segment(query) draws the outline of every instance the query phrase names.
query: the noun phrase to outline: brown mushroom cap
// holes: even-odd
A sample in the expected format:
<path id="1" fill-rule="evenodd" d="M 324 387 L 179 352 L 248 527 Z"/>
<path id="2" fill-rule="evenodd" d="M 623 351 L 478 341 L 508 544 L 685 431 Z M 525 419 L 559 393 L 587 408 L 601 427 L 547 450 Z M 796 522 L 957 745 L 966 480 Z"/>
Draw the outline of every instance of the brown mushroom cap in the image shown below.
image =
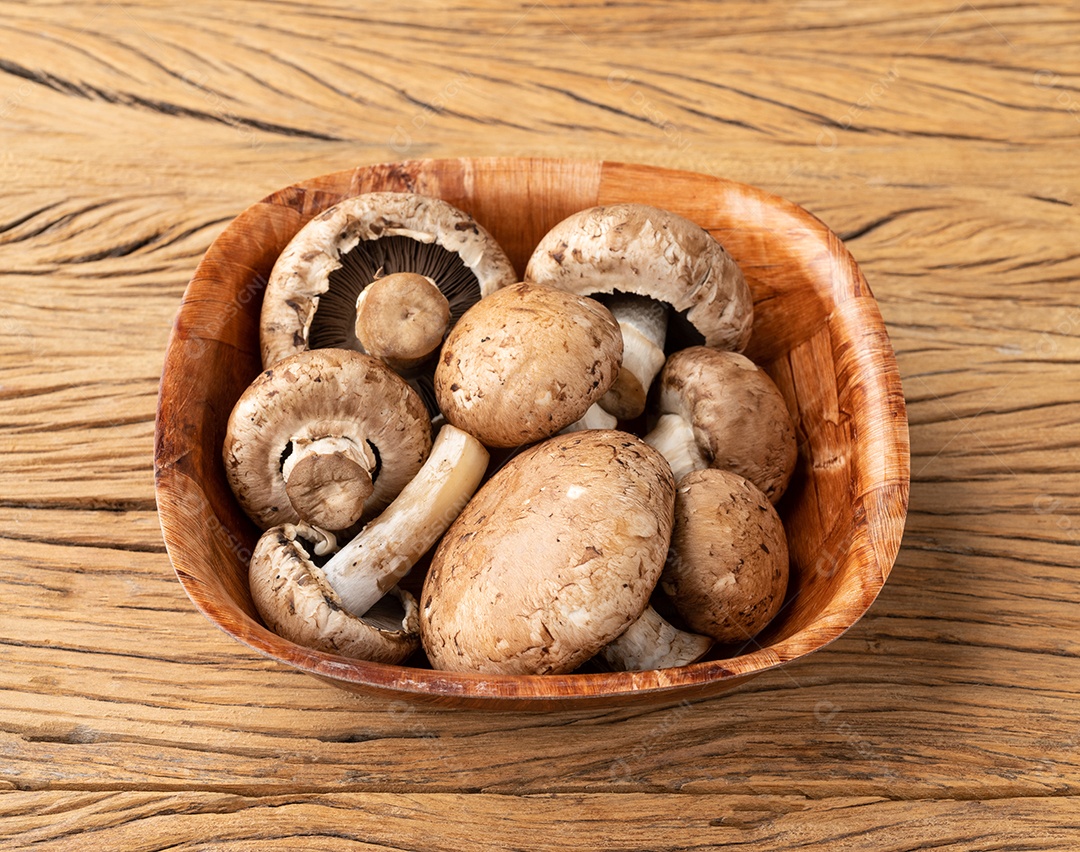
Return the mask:
<path id="1" fill-rule="evenodd" d="M 331 347 L 363 350 L 355 336 L 355 307 L 359 293 L 379 276 L 400 272 L 413 272 L 435 279 L 451 303 L 451 323 L 475 300 L 517 280 L 512 264 L 490 234 L 464 212 L 442 200 L 411 193 L 373 192 L 346 199 L 313 218 L 296 234 L 275 263 L 263 299 L 260 332 L 264 368 L 307 348 Z"/>
<path id="2" fill-rule="evenodd" d="M 669 357 L 660 375 L 659 414 L 676 414 L 690 423 L 699 449 L 709 467 L 731 470 L 749 479 L 775 503 L 784 493 L 797 461 L 797 446 L 794 426 L 782 395 L 767 373 L 741 354 L 702 347 L 690 347 Z"/>
<path id="3" fill-rule="evenodd" d="M 678 329 L 669 349 L 702 342 L 708 346 L 742 351 L 749 341 L 753 317 L 752 297 L 740 268 L 714 237 L 694 222 L 662 209 L 640 204 L 624 203 L 590 208 L 571 215 L 549 231 L 534 250 L 526 270 L 525 279 L 589 297 L 620 292 L 653 298 L 671 306 L 701 337 L 695 341 L 689 328 Z M 675 315 L 668 324 L 683 322 Z"/>
<path id="4" fill-rule="evenodd" d="M 664 458 L 635 437 L 624 432 L 593 430 L 552 438 L 516 456 L 479 490 L 445 535 L 435 553 L 421 596 L 421 631 L 424 648 L 436 669 L 515 674 L 538 674 L 570 672 L 618 636 L 644 612 L 668 551 L 675 484 Z"/>
<path id="5" fill-rule="evenodd" d="M 261 536 L 254 550 L 249 567 L 249 579 L 253 600 L 267 627 L 284 638 L 303 646 L 348 657 L 390 664 L 400 663 L 419 647 L 419 620 L 417 603 L 412 595 L 395 587 L 361 618 L 349 612 L 309 555 L 301 541 L 316 542 L 324 537 L 308 526 L 288 524 L 270 529 Z"/>
<path id="6" fill-rule="evenodd" d="M 511 447 L 547 438 L 578 419 L 610 387 L 618 371 L 622 350 L 620 330 L 612 315 L 597 302 L 559 290 L 530 284 L 518 284 L 501 289 L 472 306 L 449 334 L 443 346 L 435 374 L 435 391 L 439 406 L 448 421 L 492 447 Z"/>
<path id="7" fill-rule="evenodd" d="M 782 523 L 772 504 L 758 488 L 744 478 L 729 471 L 711 469 L 692 472 L 679 481 L 676 491 L 675 520 L 670 556 L 659 584 L 692 630 L 726 643 L 745 642 L 757 634 L 778 612 L 784 599 L 788 578 L 788 548 Z"/>
<path id="8" fill-rule="evenodd" d="M 354 445 L 370 451 L 375 461 L 372 492 L 363 504 L 362 520 L 373 517 L 390 503 L 419 470 L 431 449 L 431 426 L 424 404 L 406 382 L 376 358 L 348 350 L 324 349 L 299 353 L 265 371 L 244 391 L 230 415 L 223 451 L 226 474 L 235 495 L 249 516 L 263 529 L 284 523 L 297 523 L 301 519 L 290 501 L 282 468 L 295 445 L 325 438 L 345 438 Z"/>

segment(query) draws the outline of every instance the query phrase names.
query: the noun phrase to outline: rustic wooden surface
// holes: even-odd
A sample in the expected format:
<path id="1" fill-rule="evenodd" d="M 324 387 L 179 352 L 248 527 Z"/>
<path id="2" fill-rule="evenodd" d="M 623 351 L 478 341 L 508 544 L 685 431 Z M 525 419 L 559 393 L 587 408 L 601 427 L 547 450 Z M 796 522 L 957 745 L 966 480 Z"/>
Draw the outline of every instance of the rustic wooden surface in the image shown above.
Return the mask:
<path id="1" fill-rule="evenodd" d="M 1076 575 L 1080 328 L 1076 150 L 1080 127 L 1080 15 L 1073 3 L 513 3 L 194 3 L 0 3 L 0 691 L 0 849 L 682 849 L 686 848 L 1075 849 L 1080 843 L 1080 613 Z M 907 535 L 891 579 L 867 617 L 828 649 L 713 700 L 658 711 L 499 716 L 426 710 L 348 695 L 254 655 L 198 616 L 175 580 L 156 525 L 151 468 L 153 419 L 164 344 L 184 286 L 209 242 L 240 209 L 284 184 L 362 163 L 455 154 L 597 157 L 695 169 L 758 185 L 803 204 L 845 237 L 876 292 L 896 348 L 910 411 L 913 477 Z"/>

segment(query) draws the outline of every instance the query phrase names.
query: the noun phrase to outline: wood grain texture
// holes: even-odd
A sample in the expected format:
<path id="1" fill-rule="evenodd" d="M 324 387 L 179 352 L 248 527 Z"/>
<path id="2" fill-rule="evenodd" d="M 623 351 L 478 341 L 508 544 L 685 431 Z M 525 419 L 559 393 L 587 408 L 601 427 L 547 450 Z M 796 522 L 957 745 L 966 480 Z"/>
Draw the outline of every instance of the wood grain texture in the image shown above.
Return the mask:
<path id="1" fill-rule="evenodd" d="M 296 848 L 447 848 L 466 835 L 479 849 L 562 841 L 565 848 L 830 847 L 845 849 L 1075 849 L 1080 771 L 1077 443 L 1079 345 L 1076 140 L 1080 127 L 1080 17 L 1070 2 L 829 4 L 737 3 L 407 3 L 375 7 L 325 0 L 318 3 L 0 3 L 0 477 L 0 822 L 6 848 L 279 848 L 285 835 Z M 905 542 L 884 592 L 856 628 L 821 653 L 690 708 L 528 716 L 417 710 L 348 695 L 257 656 L 207 624 L 176 583 L 156 525 L 151 464 L 154 409 L 165 344 L 185 286 L 210 242 L 242 208 L 285 185 L 337 170 L 408 157 L 467 155 L 601 158 L 689 169 L 760 186 L 805 206 L 846 240 L 877 296 L 897 354 L 911 421 L 912 488 Z"/>
<path id="2" fill-rule="evenodd" d="M 33 797 L 18 793 L 0 797 L 0 813 L 22 828 L 25 840 L 44 850 L 119 848 L 135 851 L 219 849 L 230 850 L 294 849 L 345 850 L 428 849 L 449 852 L 474 848 L 557 850 L 676 850 L 739 847 L 844 849 L 863 842 L 882 852 L 927 848 L 971 852 L 1030 847 L 1031 831 L 1040 831 L 1044 849 L 1073 850 L 1076 800 L 1057 799 L 1042 803 L 1019 799 L 972 802 L 937 801 L 918 809 L 911 804 L 866 796 L 811 801 L 797 796 L 742 796 L 615 794 L 509 797 L 496 795 L 428 794 L 334 794 L 254 798 L 223 794 L 83 793 Z M 963 820 L 978 830 L 941 832 L 938 825 Z M 629 816 L 612 827 L 606 826 L 612 810 L 625 808 Z M 24 848 L 9 846 L 0 838 L 0 849 Z"/>

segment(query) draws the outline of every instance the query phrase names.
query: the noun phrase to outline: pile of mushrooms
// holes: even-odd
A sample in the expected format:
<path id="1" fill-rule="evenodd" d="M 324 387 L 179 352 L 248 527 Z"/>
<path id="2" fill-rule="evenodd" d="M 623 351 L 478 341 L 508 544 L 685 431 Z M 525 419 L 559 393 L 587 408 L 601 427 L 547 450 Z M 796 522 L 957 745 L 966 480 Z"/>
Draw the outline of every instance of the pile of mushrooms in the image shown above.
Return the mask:
<path id="1" fill-rule="evenodd" d="M 784 606 L 789 552 L 776 504 L 791 480 L 796 460 L 795 429 L 782 395 L 767 374 L 742 354 L 754 322 L 750 290 L 737 264 L 709 232 L 672 212 L 634 203 L 581 210 L 557 225 L 538 243 L 520 283 L 502 248 L 467 214 L 443 201 L 409 193 L 369 193 L 342 201 L 299 230 L 274 267 L 263 299 L 260 335 L 264 371 L 240 397 L 229 419 L 222 452 L 227 478 L 241 507 L 263 531 L 248 566 L 252 600 L 267 627 L 290 641 L 329 653 L 384 663 L 427 662 L 439 669 L 509 674 L 567 673 L 587 665 L 620 671 L 688 666 L 712 653 L 735 653 L 752 642 Z M 429 562 L 419 601 L 399 584 L 415 565 Z M 488 471 L 495 450 L 502 467 Z"/>

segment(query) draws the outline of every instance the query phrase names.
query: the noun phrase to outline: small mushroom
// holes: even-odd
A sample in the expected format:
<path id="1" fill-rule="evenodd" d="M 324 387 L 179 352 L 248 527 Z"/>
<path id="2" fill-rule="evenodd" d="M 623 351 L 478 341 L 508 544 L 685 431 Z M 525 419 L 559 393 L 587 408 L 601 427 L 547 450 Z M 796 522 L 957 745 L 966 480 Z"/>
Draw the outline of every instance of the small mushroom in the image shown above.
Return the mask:
<path id="1" fill-rule="evenodd" d="M 412 595 L 396 587 L 362 617 L 350 612 L 327 581 L 313 555 L 334 548 L 333 537 L 307 525 L 285 524 L 268 530 L 260 537 L 250 561 L 249 580 L 253 600 L 262 619 L 272 631 L 294 643 L 325 652 L 381 663 L 396 664 L 407 658 L 419 647 L 418 607 Z"/>
<path id="2" fill-rule="evenodd" d="M 611 385 L 619 368 L 622 348 L 618 325 L 608 310 L 596 301 L 547 287 L 524 283 L 502 288 L 479 302 L 464 315 L 445 341 L 435 374 L 435 394 L 446 420 L 471 433 L 490 447 L 513 447 L 547 438 L 580 418 Z"/>
<path id="3" fill-rule="evenodd" d="M 668 211 L 640 204 L 622 203 L 579 211 L 555 226 L 542 239 L 528 262 L 525 279 L 604 301 L 618 320 L 624 340 L 623 366 L 613 387 L 600 402 L 603 407 L 621 419 L 632 419 L 643 412 L 649 387 L 663 364 L 665 353 L 696 344 L 735 350 L 744 349 L 751 333 L 753 308 L 750 291 L 737 264 L 711 234 L 693 222 Z"/>
<path id="4" fill-rule="evenodd" d="M 332 348 L 299 353 L 266 370 L 242 393 L 229 418 L 222 454 L 228 480 L 242 507 L 261 528 L 302 521 L 328 530 L 343 530 L 384 510 L 419 470 L 431 448 L 431 426 L 424 405 L 415 392 L 380 360 L 357 352 Z"/>
<path id="5" fill-rule="evenodd" d="M 421 636 L 429 660 L 438 669 L 513 674 L 540 674 L 572 671 L 625 631 L 643 613 L 664 564 L 670 536 L 674 485 L 667 462 L 639 439 L 625 432 L 594 430 L 551 438 L 516 455 L 479 490 L 437 546 L 421 595 Z"/>
<path id="6" fill-rule="evenodd" d="M 380 347 L 370 327 L 381 323 L 382 311 L 375 312 L 379 319 L 364 318 L 365 307 L 360 295 L 375 281 L 400 273 L 413 273 L 432 281 L 446 300 L 449 313 L 445 326 L 451 327 L 470 306 L 488 294 L 517 280 L 512 264 L 492 236 L 469 215 L 443 200 L 412 193 L 372 192 L 349 198 L 317 215 L 296 234 L 275 263 L 263 298 L 260 332 L 263 366 L 268 368 L 281 359 L 307 349 L 338 348 L 367 351 L 361 339 Z M 422 370 L 414 363 L 405 369 L 416 373 L 408 376 L 434 415 L 436 411 L 430 387 L 430 370 Z"/>
<path id="7" fill-rule="evenodd" d="M 691 629 L 725 644 L 749 641 L 775 617 L 783 603 L 788 580 L 789 566 L 788 548 L 782 522 L 770 501 L 753 483 L 730 471 L 711 469 L 691 472 L 679 481 L 676 491 L 675 522 L 670 555 L 659 584 Z"/>
<path id="8" fill-rule="evenodd" d="M 785 492 L 797 460 L 795 429 L 782 395 L 767 373 L 741 354 L 702 347 L 692 347 L 670 355 L 661 374 L 657 412 L 660 416 L 655 427 L 644 439 L 668 458 L 677 482 L 689 471 L 711 467 L 734 471 L 750 480 L 775 504 Z"/>
<path id="9" fill-rule="evenodd" d="M 362 615 L 389 591 L 437 541 L 463 509 L 477 488 L 486 470 L 489 458 L 487 451 L 473 436 L 450 425 L 444 425 L 440 430 L 430 454 L 420 470 L 382 514 L 372 521 L 322 566 L 323 575 L 350 611 Z"/>

